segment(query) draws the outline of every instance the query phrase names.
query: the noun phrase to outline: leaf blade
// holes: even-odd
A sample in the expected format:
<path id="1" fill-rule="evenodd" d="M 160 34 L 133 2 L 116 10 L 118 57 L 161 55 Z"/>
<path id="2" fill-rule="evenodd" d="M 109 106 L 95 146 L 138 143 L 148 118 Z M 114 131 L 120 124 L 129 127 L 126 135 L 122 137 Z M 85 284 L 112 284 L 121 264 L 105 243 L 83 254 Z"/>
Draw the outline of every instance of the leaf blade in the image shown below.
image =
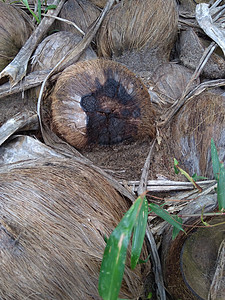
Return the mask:
<path id="1" fill-rule="evenodd" d="M 142 248 L 144 240 L 146 230 L 148 214 L 148 203 L 146 197 L 144 197 L 143 200 L 141 208 L 138 215 L 137 220 L 134 226 L 133 238 L 132 242 L 131 261 L 131 269 L 134 269 L 138 263 Z"/>
<path id="2" fill-rule="evenodd" d="M 131 207 L 126 213 L 118 225 L 114 230 L 110 236 L 106 245 L 101 266 L 99 278 L 99 282 L 98 286 L 99 294 L 104 300 L 117 300 L 119 293 L 123 277 L 128 244 L 139 212 L 142 206 L 143 198 L 138 197 Z"/>
<path id="3" fill-rule="evenodd" d="M 183 229 L 181 224 L 179 223 L 172 217 L 171 216 L 168 212 L 159 206 L 153 203 L 150 203 L 149 205 L 150 209 L 160 217 L 162 218 L 170 224 L 180 230 L 184 232 L 185 232 L 184 229 Z"/>
<path id="4" fill-rule="evenodd" d="M 225 169 L 223 163 L 221 163 L 220 166 L 219 177 L 217 187 L 217 199 L 220 212 L 221 211 L 225 210 Z"/>
<path id="5" fill-rule="evenodd" d="M 215 178 L 218 182 L 219 177 L 220 167 L 220 163 L 216 147 L 213 139 L 211 139 L 211 156 L 212 160 L 213 172 Z"/>

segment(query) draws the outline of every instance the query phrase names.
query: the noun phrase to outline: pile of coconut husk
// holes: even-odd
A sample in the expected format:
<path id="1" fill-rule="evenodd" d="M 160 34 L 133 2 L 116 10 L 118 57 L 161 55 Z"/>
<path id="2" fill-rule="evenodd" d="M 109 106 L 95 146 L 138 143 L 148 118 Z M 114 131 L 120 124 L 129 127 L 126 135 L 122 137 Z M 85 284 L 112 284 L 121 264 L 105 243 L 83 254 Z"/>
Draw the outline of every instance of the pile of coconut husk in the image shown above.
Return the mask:
<path id="1" fill-rule="evenodd" d="M 78 299 L 97 299 L 96 280 L 105 243 L 102 235 L 110 233 L 135 198 L 146 190 L 150 193 L 149 200 L 160 204 L 164 203 L 169 212 L 183 216 L 185 224 L 193 229 L 201 216 L 201 211 L 213 212 L 217 206 L 210 151 L 210 141 L 212 137 L 217 147 L 220 161 L 224 161 L 225 154 L 224 127 L 225 100 L 223 87 L 225 83 L 224 34 L 223 24 L 224 14 L 222 1 L 189 1 L 161 0 L 92 0 L 48 1 L 47 5 L 57 5 L 56 9 L 43 10 L 41 23 L 36 25 L 29 11 L 23 6 L 0 2 L 0 85 L 0 159 L 3 201 L 0 207 L 2 215 L 0 233 L 4 248 L 0 255 L 13 258 L 2 265 L 2 273 L 8 274 L 0 280 L 1 298 L 8 299 L 29 297 L 33 299 L 69 299 L 74 297 Z M 131 274 L 127 271 L 121 297 L 143 297 L 146 274 L 153 272 L 159 299 L 166 299 L 166 292 L 177 298 L 191 294 L 190 299 L 195 299 L 200 291 L 185 283 L 188 272 L 182 267 L 183 259 L 174 261 L 184 247 L 186 236 L 181 234 L 175 243 L 171 239 L 171 229 L 155 216 L 150 218 L 146 235 L 151 254 L 151 263 Z M 174 156 L 187 173 L 205 176 L 207 180 L 197 182 L 202 190 L 197 190 L 180 175 L 174 175 L 173 164 Z M 210 273 L 214 286 L 207 282 L 204 287 L 211 299 L 219 299 L 222 289 L 220 284 L 215 292 L 215 272 Z M 75 273 L 73 266 L 77 259 L 81 262 Z M 162 252 L 162 270 L 158 250 L 161 246 Z M 221 257 L 220 243 L 214 250 Z M 79 232 L 77 237 L 70 231 L 70 227 Z M 35 4 L 29 2 L 31 8 L 35 10 Z M 111 207 L 110 198 L 116 206 Z M 6 195 L 4 190 L 13 191 Z M 82 220 L 84 213 L 88 218 Z M 46 270 L 50 263 L 52 269 Z M 83 248 L 83 257 L 79 256 Z M 112 192 L 112 197 L 105 197 Z M 86 195 L 89 190 L 93 193 Z"/>

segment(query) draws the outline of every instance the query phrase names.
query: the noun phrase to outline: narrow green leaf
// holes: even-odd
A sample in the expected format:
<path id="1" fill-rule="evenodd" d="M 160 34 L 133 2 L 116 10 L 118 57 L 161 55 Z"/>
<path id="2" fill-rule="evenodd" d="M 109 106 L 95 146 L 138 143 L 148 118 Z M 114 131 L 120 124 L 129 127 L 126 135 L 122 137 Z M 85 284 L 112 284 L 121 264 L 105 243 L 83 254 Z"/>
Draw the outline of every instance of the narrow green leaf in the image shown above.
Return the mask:
<path id="1" fill-rule="evenodd" d="M 45 14 L 48 10 L 52 9 L 56 9 L 57 7 L 57 5 L 50 5 L 46 7 L 45 12 Z"/>
<path id="2" fill-rule="evenodd" d="M 220 165 L 219 178 L 217 186 L 217 197 L 219 209 L 221 212 L 221 210 L 225 210 L 225 170 L 224 165 L 222 162 Z"/>
<path id="3" fill-rule="evenodd" d="M 150 253 L 145 260 L 141 260 L 141 259 L 138 260 L 138 264 L 142 264 L 148 262 L 148 261 L 150 258 Z"/>
<path id="4" fill-rule="evenodd" d="M 42 22 L 41 21 L 41 7 L 42 5 L 41 0 L 38 0 L 38 4 L 37 9 L 39 22 L 38 23 Z"/>
<path id="5" fill-rule="evenodd" d="M 149 206 L 152 211 L 160 217 L 162 218 L 170 224 L 180 230 L 184 232 L 184 229 L 183 229 L 181 224 L 176 221 L 168 212 L 159 206 L 153 203 L 150 203 Z"/>
<path id="6" fill-rule="evenodd" d="M 41 23 L 40 22 L 37 15 L 33 12 L 29 5 L 28 0 L 21 0 L 21 1 L 26 7 L 35 19 L 37 22 L 37 23 Z"/>
<path id="7" fill-rule="evenodd" d="M 175 174 L 179 174 L 179 169 L 177 168 L 178 162 L 174 157 L 174 166 Z"/>
<path id="8" fill-rule="evenodd" d="M 196 173 L 192 175 L 192 179 L 195 181 L 200 180 L 205 180 L 209 178 L 202 176 L 198 176 Z"/>
<path id="9" fill-rule="evenodd" d="M 190 181 L 195 187 L 196 188 L 200 191 L 198 192 L 202 192 L 202 189 L 194 180 L 188 173 L 178 166 L 178 162 L 174 157 L 174 169 L 176 166 L 176 169 Z"/>
<path id="10" fill-rule="evenodd" d="M 107 243 L 104 253 L 100 271 L 98 288 L 100 296 L 105 300 L 116 300 L 118 297 L 123 277 L 128 245 L 135 224 L 143 202 L 143 198 L 138 197 L 131 207 L 126 213 L 118 225 L 114 230 L 110 236 Z"/>
<path id="11" fill-rule="evenodd" d="M 219 177 L 220 167 L 220 163 L 216 147 L 214 142 L 212 138 L 211 140 L 211 154 L 213 170 L 214 176 L 217 181 L 218 181 Z"/>
<path id="12" fill-rule="evenodd" d="M 173 228 L 172 235 L 172 240 L 176 240 L 175 239 L 179 233 L 180 231 L 180 229 L 174 226 Z M 179 217 L 175 215 L 174 217 L 175 221 L 178 221 L 176 222 L 182 224 L 183 222 L 182 218 Z"/>
<path id="13" fill-rule="evenodd" d="M 144 197 L 141 208 L 138 214 L 137 221 L 135 222 L 133 236 L 132 242 L 131 261 L 131 269 L 134 269 L 136 266 L 138 262 L 142 248 L 144 240 L 146 230 L 148 213 L 148 203 L 146 197 Z"/>

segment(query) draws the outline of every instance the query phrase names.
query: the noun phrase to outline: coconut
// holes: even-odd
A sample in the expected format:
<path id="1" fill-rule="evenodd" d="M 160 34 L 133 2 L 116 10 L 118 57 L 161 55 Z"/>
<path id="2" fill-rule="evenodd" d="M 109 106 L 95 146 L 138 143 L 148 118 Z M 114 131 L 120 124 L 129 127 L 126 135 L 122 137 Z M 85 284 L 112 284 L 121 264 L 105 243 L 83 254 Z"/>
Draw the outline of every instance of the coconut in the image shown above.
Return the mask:
<path id="1" fill-rule="evenodd" d="M 190 100 L 187 104 L 182 107 L 175 117 L 171 125 L 171 136 L 168 142 L 171 152 L 172 157 L 174 157 L 180 162 L 180 166 L 189 172 L 190 176 L 197 172 L 197 175 L 205 176 L 209 178 L 213 177 L 211 157 L 211 147 L 210 149 L 211 138 L 213 138 L 218 150 L 220 161 L 225 161 L 225 147 L 224 143 L 225 125 L 225 97 L 216 93 L 208 92 L 204 92 Z"/>
<path id="2" fill-rule="evenodd" d="M 129 206 L 125 199 L 120 196 L 99 173 L 88 167 L 73 161 L 53 158 L 40 162 L 31 162 L 0 169 L 0 191 L 1 195 L 0 208 L 0 257 L 1 261 L 0 268 L 1 275 L 0 280 L 0 298 L 5 300 L 14 299 L 62 299 L 66 300 L 77 299 L 100 299 L 97 288 L 101 261 L 106 244 L 103 236 L 109 236 L 127 210 Z M 133 271 L 126 267 L 123 284 L 121 289 L 120 298 L 135 298 L 142 295 L 143 283 L 149 263 L 138 267 Z M 144 257 L 147 257 L 145 245 L 143 251 Z"/>
<path id="3" fill-rule="evenodd" d="M 51 69 L 71 50 L 83 39 L 79 35 L 69 32 L 64 31 L 60 31 L 51 35 L 47 37 L 40 43 L 35 52 L 32 61 L 32 71 L 47 69 Z M 84 60 L 97 58 L 97 56 L 93 50 L 89 47 L 80 56 L 79 60 Z"/>
<path id="4" fill-rule="evenodd" d="M 32 24 L 27 14 L 26 14 L 20 9 L 6 3 L 0 2 L 0 9 L 1 13 L 0 18 L 0 71 L 4 69 L 13 59 L 19 51 L 29 37 L 33 29 Z"/>
<path id="5" fill-rule="evenodd" d="M 64 5 L 59 15 L 59 17 L 63 18 L 70 21 L 74 23 L 85 33 L 86 33 L 89 26 L 93 24 L 96 20 L 100 14 L 100 10 L 93 4 L 86 0 L 68 0 Z M 72 25 L 68 24 L 64 22 L 56 22 L 56 29 L 73 32 L 82 36 L 81 32 L 78 30 Z"/>
<path id="6" fill-rule="evenodd" d="M 120 2 L 111 9 L 104 20 L 97 36 L 98 55 L 105 57 L 120 56 L 126 51 L 135 49 L 139 50 L 144 48 L 146 45 L 148 50 L 155 48 L 165 57 L 169 58 L 170 53 L 177 30 L 178 19 L 177 12 L 177 6 L 174 0 L 125 0 Z"/>
<path id="7" fill-rule="evenodd" d="M 155 85 L 155 88 L 161 93 L 170 99 L 171 99 L 171 102 L 180 98 L 186 89 L 187 86 L 190 81 L 193 74 L 193 71 L 192 71 L 185 67 L 181 65 L 174 63 L 168 63 L 158 66 L 158 67 L 154 73 L 152 80 Z M 194 86 L 195 85 L 199 84 L 199 80 L 195 80 L 190 87 L 190 88 Z"/>
<path id="8" fill-rule="evenodd" d="M 121 64 L 108 60 L 99 59 L 79 62 L 65 69 L 58 79 L 51 97 L 52 105 L 52 118 L 53 130 L 70 144 L 79 149 L 83 148 L 88 145 L 95 144 L 107 145 L 119 143 L 125 140 L 135 140 L 139 138 L 150 137 L 154 137 L 155 133 L 155 113 L 152 107 L 149 94 L 146 87 L 143 84 L 134 74 Z"/>

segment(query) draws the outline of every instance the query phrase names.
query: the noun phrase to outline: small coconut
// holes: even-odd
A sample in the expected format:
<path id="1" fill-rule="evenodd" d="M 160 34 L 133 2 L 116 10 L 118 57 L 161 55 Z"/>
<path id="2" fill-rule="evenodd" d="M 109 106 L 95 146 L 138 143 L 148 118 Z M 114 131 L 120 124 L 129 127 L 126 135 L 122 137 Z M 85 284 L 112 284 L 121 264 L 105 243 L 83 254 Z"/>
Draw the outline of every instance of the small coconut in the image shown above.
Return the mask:
<path id="1" fill-rule="evenodd" d="M 80 149 L 88 145 L 95 144 L 107 145 L 119 143 L 125 140 L 133 140 L 147 136 L 152 137 L 155 135 L 155 113 L 152 107 L 149 94 L 147 89 L 137 77 L 123 65 L 109 60 L 98 59 L 87 61 L 79 62 L 65 69 L 58 79 L 51 97 L 52 105 L 52 118 L 53 130 L 69 143 L 75 147 Z"/>
<path id="2" fill-rule="evenodd" d="M 7 4 L 1 1 L 0 4 L 0 12 L 1 10 L 0 19 L 0 71 L 4 69 L 13 59 L 19 51 L 29 37 L 33 29 L 32 24 L 27 14 L 20 9 L 13 6 L 14 5 Z"/>
<path id="3" fill-rule="evenodd" d="M 71 50 L 83 39 L 80 36 L 73 33 L 64 31 L 60 31 L 51 35 L 47 37 L 40 43 L 35 52 L 33 56 L 32 63 L 32 71 L 47 69 L 51 69 Z M 97 56 L 93 50 L 89 47 L 80 56 L 79 60 L 84 60 L 97 58 Z"/>
<path id="4" fill-rule="evenodd" d="M 155 85 L 155 88 L 161 93 L 167 97 L 173 102 L 173 100 L 176 100 L 181 97 L 185 90 L 193 74 L 193 71 L 183 66 L 176 63 L 166 63 L 159 66 L 158 67 L 154 73 L 152 80 Z M 199 83 L 199 80 L 195 80 L 190 87 L 190 88 Z"/>
<path id="5" fill-rule="evenodd" d="M 225 161 L 225 145 L 224 141 L 225 131 L 225 96 L 210 92 L 204 92 L 190 100 L 176 115 L 171 125 L 171 135 L 169 143 L 172 157 L 174 157 L 180 162 L 180 166 L 189 172 L 190 176 L 197 172 L 197 175 L 205 176 L 209 178 L 213 177 L 211 157 L 211 147 L 210 149 L 211 138 L 213 138 L 218 150 L 220 160 Z"/>
<path id="6" fill-rule="evenodd" d="M 98 280 L 101 262 L 106 244 L 104 237 L 109 236 L 127 210 L 129 206 L 125 199 L 120 196 L 99 173 L 84 165 L 68 160 L 62 160 L 54 158 L 38 162 L 32 161 L 5 169 L 0 169 L 0 257 L 1 261 L 0 268 L 0 298 L 5 300 L 16 299 L 29 299 L 33 300 L 42 299 L 66 300 L 77 299 L 85 300 L 100 299 L 98 292 Z M 140 265 L 133 271 L 126 266 L 123 284 L 121 289 L 120 298 L 136 298 L 142 295 L 143 287 L 143 282 L 149 267 L 149 262 L 144 265 Z M 146 248 L 144 245 L 142 259 L 147 257 Z"/>
<path id="7" fill-rule="evenodd" d="M 59 17 L 70 21 L 74 23 L 85 33 L 86 33 L 88 28 L 94 23 L 100 14 L 100 10 L 93 4 L 90 2 L 86 0 L 68 0 L 64 5 L 60 12 Z M 78 30 L 72 25 L 68 24 L 65 22 L 56 22 L 55 28 L 60 30 L 63 31 L 69 31 L 80 35 L 83 36 L 81 32 Z"/>
<path id="8" fill-rule="evenodd" d="M 170 53 L 177 30 L 178 23 L 177 6 L 174 0 L 125 0 L 120 2 L 111 9 L 104 20 L 97 36 L 98 55 L 105 57 L 120 56 L 126 51 L 135 49 L 139 50 L 144 48 L 146 45 L 148 50 L 150 49 L 157 48 L 165 57 L 169 58 Z"/>

